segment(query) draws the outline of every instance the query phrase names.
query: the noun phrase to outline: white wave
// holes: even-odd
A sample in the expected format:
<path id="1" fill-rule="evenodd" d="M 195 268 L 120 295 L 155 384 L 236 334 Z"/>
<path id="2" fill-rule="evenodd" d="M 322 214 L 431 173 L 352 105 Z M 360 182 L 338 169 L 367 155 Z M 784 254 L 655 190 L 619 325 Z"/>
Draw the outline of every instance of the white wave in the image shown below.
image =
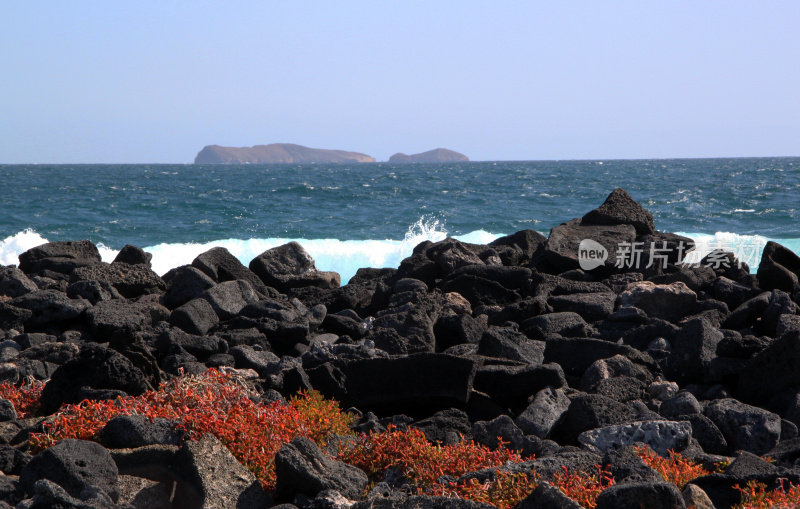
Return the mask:
<path id="1" fill-rule="evenodd" d="M 410 226 L 402 240 L 357 240 L 282 238 L 248 239 L 223 239 L 201 243 L 165 243 L 142 247 L 153 255 L 152 263 L 154 272 L 162 275 L 172 268 L 189 263 L 200 254 L 214 247 L 224 247 L 245 265 L 264 251 L 292 241 L 298 241 L 315 260 L 318 269 L 339 272 L 343 285 L 362 267 L 397 267 L 404 258 L 410 256 L 415 246 L 426 240 L 436 242 L 445 239 L 448 234 L 443 222 L 435 218 L 425 217 Z M 757 269 L 763 248 L 767 241 L 773 240 L 800 254 L 800 238 L 784 239 L 771 239 L 758 235 L 743 235 L 727 232 L 719 232 L 712 234 L 678 232 L 695 240 L 696 249 L 687 256 L 687 262 L 696 262 L 716 248 L 734 252 L 737 257 L 748 264 L 754 273 Z M 20 253 L 49 241 L 34 230 L 26 230 L 0 240 L 0 265 L 17 265 Z M 482 230 L 477 230 L 453 237 L 472 244 L 487 244 L 502 235 Z M 120 251 L 100 243 L 98 249 L 103 261 L 111 262 Z"/>

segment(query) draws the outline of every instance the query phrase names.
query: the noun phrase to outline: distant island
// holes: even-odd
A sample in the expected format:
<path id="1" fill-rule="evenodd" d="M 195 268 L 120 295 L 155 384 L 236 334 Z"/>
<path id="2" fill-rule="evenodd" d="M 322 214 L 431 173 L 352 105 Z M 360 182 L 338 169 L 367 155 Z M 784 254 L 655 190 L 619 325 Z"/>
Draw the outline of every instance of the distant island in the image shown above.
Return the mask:
<path id="1" fill-rule="evenodd" d="M 432 163 L 455 162 L 460 162 L 469 161 L 469 158 L 465 155 L 448 149 L 440 148 L 425 152 L 409 155 L 402 153 L 395 154 L 390 157 L 389 162 L 394 163 Z"/>
<path id="2" fill-rule="evenodd" d="M 316 149 L 294 144 L 282 143 L 277 143 L 266 145 L 258 145 L 251 147 L 225 147 L 217 145 L 210 145 L 203 148 L 197 155 L 195 159 L 195 164 L 266 164 L 289 163 L 351 163 L 376 162 L 375 158 L 362 153 L 339 150 Z"/>

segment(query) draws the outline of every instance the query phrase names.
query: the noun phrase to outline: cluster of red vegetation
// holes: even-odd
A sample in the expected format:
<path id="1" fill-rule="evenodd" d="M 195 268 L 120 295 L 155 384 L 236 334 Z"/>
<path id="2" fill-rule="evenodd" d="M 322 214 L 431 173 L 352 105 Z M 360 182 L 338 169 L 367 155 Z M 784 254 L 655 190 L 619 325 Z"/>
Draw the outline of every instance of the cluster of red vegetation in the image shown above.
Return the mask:
<path id="1" fill-rule="evenodd" d="M 140 396 L 118 398 L 112 401 L 84 401 L 76 405 L 65 405 L 45 422 L 43 433 L 31 433 L 30 444 L 35 451 L 47 448 L 65 438 L 93 439 L 111 418 L 122 415 L 143 415 L 151 419 L 164 418 L 173 422 L 192 440 L 209 432 L 223 442 L 235 457 L 255 474 L 265 489 L 273 489 L 275 482 L 274 456 L 281 446 L 299 436 L 309 437 L 323 448 L 332 435 L 353 435 L 350 426 L 354 416 L 341 411 L 338 404 L 313 391 L 299 395 L 288 402 L 258 403 L 258 395 L 241 379 L 229 373 L 211 370 L 201 375 L 177 377 Z M 507 462 L 521 462 L 524 458 L 502 445 L 496 449 L 465 441 L 451 445 L 432 445 L 418 428 L 399 430 L 390 426 L 388 431 L 357 436 L 339 443 L 338 459 L 363 469 L 373 481 L 380 480 L 389 468 L 401 476 L 409 487 L 421 494 L 456 497 L 492 504 L 502 509 L 513 507 L 532 492 L 541 480 L 535 472 L 510 472 L 501 468 Z M 587 509 L 595 508 L 598 494 L 615 482 L 609 473 L 598 466 L 596 473 L 562 471 L 556 474 L 551 483 Z M 800 487 L 789 484 L 769 491 L 764 484 L 752 482 L 740 489 L 743 501 L 736 509 L 760 509 L 770 507 L 798 507 L 796 500 L 800 500 Z M 681 488 L 689 481 L 708 472 L 700 465 L 671 452 L 669 458 L 662 458 L 647 448 L 638 448 L 637 454 L 668 481 Z M 0 384 L 0 396 L 13 402 L 20 418 L 33 415 L 38 409 L 43 382 L 29 380 L 19 386 Z M 453 478 L 483 469 L 495 469 L 482 478 L 452 482 Z"/>
<path id="2" fill-rule="evenodd" d="M 8 400 L 12 402 L 19 418 L 24 418 L 29 417 L 37 412 L 40 406 L 40 399 L 44 383 L 31 377 L 23 381 L 19 387 L 7 382 L 0 384 L 0 398 Z"/>
<path id="3" fill-rule="evenodd" d="M 785 481 L 785 479 L 779 479 L 779 487 L 773 490 L 767 490 L 766 484 L 755 481 L 749 481 L 744 488 L 737 485 L 733 487 L 740 492 L 742 499 L 740 504 L 734 506 L 734 509 L 772 509 L 776 508 L 785 509 L 795 509 L 800 508 L 800 485 L 794 485 Z"/>
<path id="4" fill-rule="evenodd" d="M 698 463 L 691 461 L 672 451 L 669 451 L 669 458 L 665 458 L 657 454 L 649 448 L 645 447 L 637 447 L 636 452 L 642 459 L 645 464 L 652 468 L 662 476 L 666 482 L 676 485 L 679 489 L 683 489 L 686 484 L 692 480 L 698 477 L 711 473 Z"/>
<path id="5" fill-rule="evenodd" d="M 64 405 L 50 422 L 44 423 L 44 433 L 32 433 L 30 442 L 35 451 L 47 448 L 66 438 L 92 440 L 111 418 L 122 415 L 143 415 L 151 419 L 164 418 L 173 421 L 193 440 L 208 432 L 218 438 L 240 462 L 251 470 L 267 490 L 275 487 L 274 457 L 281 446 L 297 437 L 307 436 L 323 447 L 329 435 L 349 433 L 352 416 L 341 412 L 336 402 L 323 399 L 319 393 L 310 392 L 293 399 L 286 404 L 279 402 L 264 404 L 254 402 L 256 394 L 236 377 L 216 370 L 209 370 L 203 375 L 178 377 L 162 385 L 157 389 L 136 397 L 124 397 L 109 401 L 84 401 L 76 405 Z"/>

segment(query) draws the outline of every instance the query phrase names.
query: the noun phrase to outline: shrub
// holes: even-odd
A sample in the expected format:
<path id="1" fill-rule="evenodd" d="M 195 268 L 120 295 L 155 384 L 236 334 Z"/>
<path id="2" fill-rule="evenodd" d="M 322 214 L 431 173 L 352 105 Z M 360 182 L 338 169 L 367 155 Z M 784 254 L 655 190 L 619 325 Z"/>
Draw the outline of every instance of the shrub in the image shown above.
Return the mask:
<path id="1" fill-rule="evenodd" d="M 19 387 L 7 382 L 0 384 L 0 398 L 6 399 L 12 402 L 19 418 L 24 418 L 29 417 L 37 412 L 40 406 L 39 400 L 44 386 L 44 383 L 29 376 Z"/>
<path id="2" fill-rule="evenodd" d="M 678 453 L 669 450 L 669 458 L 664 458 L 653 451 L 648 447 L 636 447 L 635 450 L 644 463 L 652 468 L 662 476 L 666 482 L 674 484 L 681 490 L 687 483 L 696 478 L 711 473 L 700 464 L 687 459 Z"/>
<path id="3" fill-rule="evenodd" d="M 64 438 L 93 439 L 111 418 L 121 415 L 143 415 L 151 419 L 164 418 L 171 420 L 187 432 L 190 439 L 196 439 L 206 433 L 216 436 L 238 460 L 252 471 L 266 489 L 273 489 L 275 480 L 274 456 L 282 445 L 299 436 L 307 436 L 323 447 L 329 435 L 350 433 L 349 426 L 353 417 L 340 411 L 336 402 L 326 400 L 317 392 L 304 393 L 285 404 L 276 402 L 265 405 L 254 402 L 255 392 L 248 388 L 243 381 L 230 374 L 210 370 L 201 375 L 179 377 L 161 385 L 159 389 L 134 397 L 122 397 L 109 401 L 84 401 L 76 405 L 64 405 L 44 427 L 44 433 L 32 433 L 30 443 L 35 450 L 47 448 Z"/>
<path id="4" fill-rule="evenodd" d="M 595 509 L 597 497 L 603 490 L 615 484 L 615 480 L 608 471 L 597 465 L 597 474 L 588 474 L 580 472 L 569 472 L 567 468 L 563 466 L 563 472 L 556 473 L 552 484 L 558 487 L 569 497 L 577 502 L 586 509 Z"/>
<path id="5" fill-rule="evenodd" d="M 789 483 L 784 479 L 779 479 L 779 487 L 773 490 L 767 490 L 766 484 L 755 481 L 749 481 L 743 489 L 738 484 L 733 487 L 741 493 L 741 503 L 733 507 L 736 509 L 795 509 L 800 508 L 800 486 Z"/>

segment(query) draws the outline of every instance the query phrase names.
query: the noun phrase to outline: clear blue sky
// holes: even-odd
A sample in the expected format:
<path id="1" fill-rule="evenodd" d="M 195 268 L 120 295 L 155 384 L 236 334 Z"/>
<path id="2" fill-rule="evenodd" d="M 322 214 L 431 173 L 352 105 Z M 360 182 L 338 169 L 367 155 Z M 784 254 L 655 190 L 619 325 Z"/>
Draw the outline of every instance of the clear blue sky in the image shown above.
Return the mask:
<path id="1" fill-rule="evenodd" d="M 0 12 L 0 163 L 190 162 L 205 144 L 240 146 L 280 142 L 362 151 L 384 161 L 396 151 L 411 153 L 446 146 L 478 160 L 800 155 L 800 2 L 594 1 L 519 2 L 249 1 L 30 1 L 3 1 Z"/>

